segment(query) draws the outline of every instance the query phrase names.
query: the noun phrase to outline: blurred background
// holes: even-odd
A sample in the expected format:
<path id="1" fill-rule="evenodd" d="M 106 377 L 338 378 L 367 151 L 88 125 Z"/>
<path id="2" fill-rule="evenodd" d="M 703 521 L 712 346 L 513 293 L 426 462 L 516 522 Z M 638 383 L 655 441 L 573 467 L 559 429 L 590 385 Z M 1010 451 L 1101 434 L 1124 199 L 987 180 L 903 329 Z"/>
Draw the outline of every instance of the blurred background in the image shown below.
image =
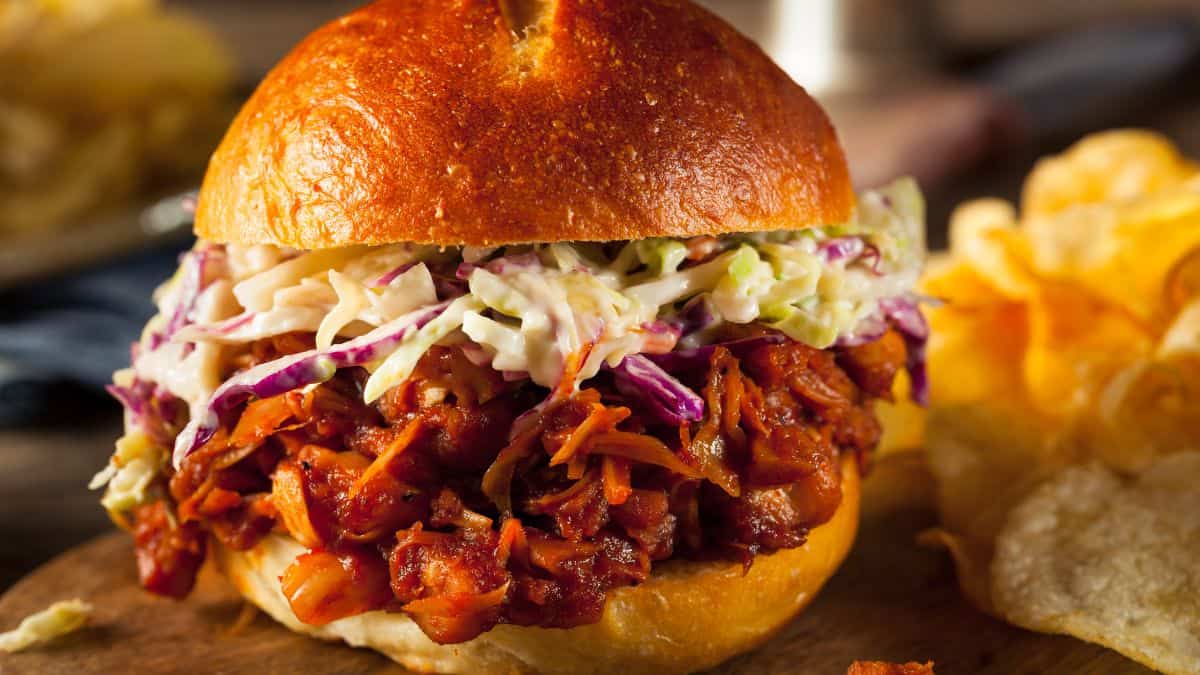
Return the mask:
<path id="1" fill-rule="evenodd" d="M 339 0 L 0 0 L 0 503 L 0 590 L 41 562 L 110 526 L 86 482 L 106 461 L 120 426 L 119 407 L 102 392 L 112 371 L 128 363 L 128 346 L 152 311 L 149 292 L 174 271 L 177 254 L 190 244 L 187 202 L 225 125 L 261 77 L 304 33 L 362 3 Z M 1031 162 L 1090 131 L 1121 125 L 1162 130 L 1194 157 L 1200 148 L 1200 0 L 1005 0 L 704 0 L 704 4 L 749 34 L 827 106 L 846 148 L 858 187 L 870 187 L 902 173 L 917 176 L 928 196 L 931 245 L 944 245 L 945 225 L 954 204 L 969 197 L 994 195 L 1016 200 Z"/>

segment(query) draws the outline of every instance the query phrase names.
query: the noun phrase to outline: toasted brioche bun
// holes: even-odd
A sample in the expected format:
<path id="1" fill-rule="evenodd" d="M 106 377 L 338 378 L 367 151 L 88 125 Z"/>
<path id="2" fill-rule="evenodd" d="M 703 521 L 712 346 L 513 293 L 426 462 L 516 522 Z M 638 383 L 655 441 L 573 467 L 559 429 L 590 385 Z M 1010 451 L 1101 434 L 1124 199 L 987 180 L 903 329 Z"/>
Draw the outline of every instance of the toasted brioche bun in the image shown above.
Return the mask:
<path id="1" fill-rule="evenodd" d="M 852 209 L 853 196 L 845 158 L 823 110 L 755 45 L 718 18 L 684 0 L 382 0 L 321 28 L 301 43 L 264 80 L 238 116 L 212 158 L 199 199 L 195 231 L 205 240 L 227 243 L 283 245 L 303 249 L 402 242 L 485 246 L 532 242 L 622 240 L 800 228 L 846 221 Z"/>
<path id="2" fill-rule="evenodd" d="M 746 574 L 739 563 L 672 561 L 655 566 L 650 580 L 640 585 L 611 591 L 600 623 L 564 630 L 501 625 L 464 644 L 436 645 L 405 615 L 376 612 L 348 618 L 318 628 L 298 622 L 280 589 L 279 576 L 304 548 L 289 538 L 274 535 L 249 552 L 235 552 L 214 543 L 217 564 L 244 596 L 290 629 L 321 638 L 343 640 L 351 645 L 376 649 L 409 668 L 424 672 L 459 673 L 534 673 L 576 675 L 607 673 L 666 675 L 709 668 L 766 640 L 806 606 L 847 555 L 856 533 L 860 500 L 859 477 L 854 459 L 843 460 L 842 503 L 830 521 L 812 531 L 804 547 L 757 556 Z"/>

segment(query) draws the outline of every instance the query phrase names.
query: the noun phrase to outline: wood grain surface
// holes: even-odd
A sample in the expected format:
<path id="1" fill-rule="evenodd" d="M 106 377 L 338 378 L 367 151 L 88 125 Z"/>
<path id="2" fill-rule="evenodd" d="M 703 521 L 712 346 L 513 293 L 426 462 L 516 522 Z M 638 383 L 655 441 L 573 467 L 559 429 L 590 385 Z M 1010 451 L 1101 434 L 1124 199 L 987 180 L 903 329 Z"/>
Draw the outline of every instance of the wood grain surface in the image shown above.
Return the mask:
<path id="1" fill-rule="evenodd" d="M 936 661 L 938 675 L 977 673 L 1000 675 L 1053 673 L 1139 675 L 1152 672 L 1108 650 L 1064 637 L 1040 635 L 1016 629 L 974 611 L 958 594 L 948 560 L 941 553 L 914 546 L 913 535 L 934 522 L 929 510 L 910 506 L 919 499 L 919 488 L 879 489 L 889 481 L 886 468 L 868 483 L 860 541 L 850 558 L 811 607 L 762 649 L 733 660 L 714 672 L 729 674 L 842 674 L 855 659 Z M 81 597 L 97 607 L 91 626 L 43 649 L 0 658 L 0 673 L 58 675 L 137 672 L 141 675 L 204 673 L 236 675 L 274 673 L 331 673 L 357 675 L 407 672 L 373 653 L 316 641 L 287 632 L 261 613 L 239 632 L 232 632 L 244 604 L 212 569 L 206 569 L 194 595 L 183 603 L 150 597 L 137 587 L 128 536 L 113 532 L 64 554 L 17 583 L 0 601 L 0 628 L 12 627 L 24 616 L 58 600 Z"/>

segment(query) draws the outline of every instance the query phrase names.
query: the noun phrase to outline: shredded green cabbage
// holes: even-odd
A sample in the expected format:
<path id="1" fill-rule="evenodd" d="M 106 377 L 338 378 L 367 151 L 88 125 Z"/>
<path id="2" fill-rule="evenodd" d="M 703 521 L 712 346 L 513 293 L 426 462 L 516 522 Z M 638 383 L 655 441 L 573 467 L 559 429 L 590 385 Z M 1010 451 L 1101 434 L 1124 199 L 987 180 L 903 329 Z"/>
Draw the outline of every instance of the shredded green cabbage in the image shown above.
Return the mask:
<path id="1" fill-rule="evenodd" d="M 639 260 L 648 267 L 650 273 L 656 276 L 676 272 L 688 255 L 688 248 L 679 241 L 671 239 L 656 238 L 633 242 Z"/>
<path id="2" fill-rule="evenodd" d="M 524 372 L 537 384 L 555 387 L 568 357 L 590 346 L 590 356 L 576 375 L 578 382 L 593 376 L 606 363 L 618 363 L 626 356 L 672 344 L 647 326 L 671 315 L 693 297 L 706 295 L 719 323 L 764 322 L 811 346 L 824 349 L 880 313 L 880 301 L 905 295 L 914 287 L 924 256 L 923 203 L 915 182 L 906 179 L 860 197 L 856 214 L 850 221 L 793 231 L 733 234 L 694 242 L 708 253 L 700 263 L 688 264 L 693 242 L 663 237 L 631 242 L 621 246 L 566 242 L 498 248 L 443 248 L 406 244 L 304 252 L 266 247 L 225 246 L 226 266 L 197 302 L 196 321 L 163 347 L 152 343 L 162 324 L 161 316 L 150 322 L 135 369 L 139 378 L 160 384 L 198 411 L 217 383 L 221 357 L 234 346 L 293 330 L 316 331 L 318 346 L 361 335 L 403 314 L 438 301 L 448 283 L 466 287 L 446 312 L 416 332 L 374 367 L 365 392 L 370 401 L 408 377 L 419 358 L 433 345 L 450 340 L 471 340 L 498 370 Z M 136 502 L 144 488 L 135 471 L 159 461 L 158 456 L 121 464 L 125 471 L 112 474 L 114 504 Z M 160 315 L 172 316 L 176 279 L 158 293 Z"/>
<path id="3" fill-rule="evenodd" d="M 85 625 L 93 610 L 91 605 L 78 599 L 54 603 L 48 608 L 24 619 L 16 629 L 0 634 L 0 651 L 14 653 L 44 644 L 81 628 Z"/>
<path id="4" fill-rule="evenodd" d="M 141 432 L 130 430 L 116 442 L 116 447 L 109 464 L 96 475 L 89 484 L 89 489 L 95 490 L 107 486 L 106 492 L 101 500 L 102 505 L 110 512 L 125 512 L 150 501 L 148 489 L 167 463 L 167 450 L 156 445 Z"/>
<path id="5" fill-rule="evenodd" d="M 482 309 L 484 305 L 477 299 L 468 295 L 459 298 L 453 302 L 438 316 L 403 341 L 374 371 L 364 387 L 364 398 L 368 403 L 376 400 L 388 390 L 408 379 L 422 355 L 438 342 L 460 327 L 467 312 Z"/>

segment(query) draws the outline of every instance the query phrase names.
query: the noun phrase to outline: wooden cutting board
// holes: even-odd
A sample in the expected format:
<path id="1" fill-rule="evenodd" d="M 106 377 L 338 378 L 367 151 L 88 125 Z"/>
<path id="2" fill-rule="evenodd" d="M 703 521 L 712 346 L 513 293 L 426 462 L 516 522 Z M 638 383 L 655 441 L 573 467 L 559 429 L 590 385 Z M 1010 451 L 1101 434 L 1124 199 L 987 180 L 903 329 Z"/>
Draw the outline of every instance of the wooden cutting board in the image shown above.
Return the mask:
<path id="1" fill-rule="evenodd" d="M 843 674 L 853 660 L 935 661 L 938 675 L 977 673 L 1000 675 L 1055 673 L 1122 675 L 1145 675 L 1152 672 L 1106 649 L 1065 637 L 1041 635 L 1014 628 L 974 611 L 957 593 L 949 560 L 941 553 L 914 546 L 915 534 L 933 523 L 934 515 L 910 494 L 920 489 L 881 490 L 889 475 L 886 462 L 866 485 L 863 523 L 856 549 L 812 606 L 761 650 L 733 660 L 714 672 L 725 674 Z M 81 597 L 97 606 L 91 626 L 40 650 L 0 657 L 0 674 L 82 675 L 96 673 L 264 675 L 274 673 L 402 674 L 407 671 L 370 652 L 313 640 L 290 633 L 260 613 L 238 632 L 232 632 L 244 604 L 212 569 L 205 570 L 192 597 L 182 603 L 153 597 L 138 589 L 128 535 L 114 532 L 66 553 L 23 579 L 0 599 L 0 628 L 9 629 L 25 616 L 59 600 Z"/>

